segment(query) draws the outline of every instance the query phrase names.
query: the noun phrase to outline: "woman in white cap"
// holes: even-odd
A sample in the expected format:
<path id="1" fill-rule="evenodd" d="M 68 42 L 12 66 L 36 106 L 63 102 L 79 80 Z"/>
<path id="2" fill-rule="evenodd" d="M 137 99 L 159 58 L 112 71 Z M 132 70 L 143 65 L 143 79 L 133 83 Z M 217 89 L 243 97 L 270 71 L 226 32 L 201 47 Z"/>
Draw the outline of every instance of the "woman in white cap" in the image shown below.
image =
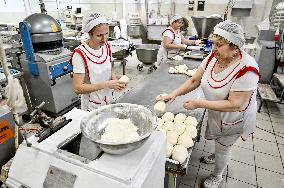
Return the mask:
<path id="1" fill-rule="evenodd" d="M 160 48 L 158 52 L 157 59 L 157 64 L 158 66 L 165 62 L 170 58 L 175 57 L 173 56 L 178 55 L 180 50 L 185 50 L 187 45 L 197 45 L 202 41 L 198 40 L 188 40 L 182 35 L 180 30 L 183 25 L 183 17 L 179 15 L 174 15 L 170 21 L 170 25 L 162 34 L 162 40 Z"/>
<path id="2" fill-rule="evenodd" d="M 245 140 L 254 132 L 256 121 L 256 116 L 257 106 L 256 102 L 257 84 L 259 80 L 259 69 L 255 60 L 249 55 L 241 49 L 245 41 L 243 31 L 240 25 L 227 20 L 216 25 L 213 33 L 210 37 L 213 42 L 213 49 L 210 55 L 204 59 L 196 74 L 181 86 L 169 95 L 162 98 L 166 101 L 172 101 L 178 96 L 183 95 L 201 86 L 206 99 L 191 99 L 183 103 L 184 108 L 190 110 L 201 108 L 206 108 L 208 111 L 208 120 L 205 135 L 206 139 L 211 139 L 215 141 L 215 154 L 201 158 L 201 162 L 207 163 L 215 163 L 215 167 L 214 171 L 204 182 L 204 187 L 209 188 L 217 188 L 222 180 L 222 174 L 230 158 L 230 151 L 234 143 L 240 138 Z"/>
<path id="3" fill-rule="evenodd" d="M 90 37 L 86 41 L 82 41 L 80 45 L 75 49 L 71 57 L 71 62 L 73 66 L 73 84 L 74 90 L 77 94 L 81 94 L 81 108 L 84 110 L 90 111 L 100 106 L 105 105 L 110 103 L 113 98 L 113 90 L 120 91 L 125 88 L 125 84 L 117 80 L 121 77 L 116 75 L 112 71 L 111 65 L 112 57 L 111 49 L 110 45 L 107 41 L 107 35 L 109 30 L 108 23 L 106 18 L 97 13 L 91 13 L 86 19 L 84 24 L 83 29 Z"/>

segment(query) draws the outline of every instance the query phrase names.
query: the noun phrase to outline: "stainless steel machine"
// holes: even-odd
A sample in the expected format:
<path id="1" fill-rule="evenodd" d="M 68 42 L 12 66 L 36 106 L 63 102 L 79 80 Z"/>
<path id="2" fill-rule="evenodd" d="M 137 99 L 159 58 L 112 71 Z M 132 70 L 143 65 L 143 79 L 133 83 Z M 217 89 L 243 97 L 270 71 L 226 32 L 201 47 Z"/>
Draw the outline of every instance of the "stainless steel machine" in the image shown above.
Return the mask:
<path id="1" fill-rule="evenodd" d="M 15 156 L 11 165 L 6 183 L 10 188 L 29 187 L 62 187 L 60 188 L 68 187 L 81 188 L 86 187 L 123 188 L 147 188 L 151 187 L 160 188 L 164 188 L 165 164 L 165 147 L 166 142 L 164 137 L 161 132 L 157 131 L 152 132 L 152 134 L 140 148 L 122 155 L 113 155 L 102 152 L 94 159 L 86 158 L 79 154 L 79 148 L 81 137 L 80 121 L 91 113 L 78 109 L 74 109 L 63 116 L 67 119 L 72 119 L 72 121 L 50 136 L 38 143 L 38 137 L 32 136 L 27 140 L 31 145 L 29 148 L 25 143 L 21 144 Z"/>
<path id="2" fill-rule="evenodd" d="M 73 105 L 75 103 L 79 101 L 79 97 L 73 91 L 71 74 L 73 69 L 69 61 L 71 55 L 71 51 L 63 47 L 63 37 L 61 28 L 55 19 L 50 16 L 45 14 L 36 13 L 27 17 L 24 21 L 19 23 L 20 30 L 25 52 L 25 59 L 23 56 L 20 61 L 24 71 L 24 77 L 26 82 L 32 105 L 35 106 L 39 105 L 43 100 L 47 103 L 42 109 L 53 113 L 58 113 Z"/>

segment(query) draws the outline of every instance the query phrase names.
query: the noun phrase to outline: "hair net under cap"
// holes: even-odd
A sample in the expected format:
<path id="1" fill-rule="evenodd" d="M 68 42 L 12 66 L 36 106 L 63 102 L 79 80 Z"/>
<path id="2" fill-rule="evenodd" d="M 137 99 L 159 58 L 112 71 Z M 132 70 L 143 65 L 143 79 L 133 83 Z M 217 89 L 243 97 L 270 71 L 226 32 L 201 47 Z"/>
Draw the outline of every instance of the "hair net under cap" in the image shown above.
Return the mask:
<path id="1" fill-rule="evenodd" d="M 220 36 L 224 38 L 230 42 L 236 45 L 240 48 L 244 45 L 245 41 L 245 39 L 242 27 L 240 25 L 229 20 L 228 20 L 221 22 L 214 27 L 214 32 L 212 33 Z"/>
<path id="2" fill-rule="evenodd" d="M 94 27 L 100 24 L 108 24 L 108 23 L 107 19 L 100 14 L 98 13 L 91 13 L 89 16 L 88 15 L 84 21 L 83 27 L 83 31 L 87 33 Z"/>
<path id="3" fill-rule="evenodd" d="M 183 17 L 179 15 L 175 15 L 171 18 L 170 23 L 171 24 L 175 21 L 183 18 Z"/>

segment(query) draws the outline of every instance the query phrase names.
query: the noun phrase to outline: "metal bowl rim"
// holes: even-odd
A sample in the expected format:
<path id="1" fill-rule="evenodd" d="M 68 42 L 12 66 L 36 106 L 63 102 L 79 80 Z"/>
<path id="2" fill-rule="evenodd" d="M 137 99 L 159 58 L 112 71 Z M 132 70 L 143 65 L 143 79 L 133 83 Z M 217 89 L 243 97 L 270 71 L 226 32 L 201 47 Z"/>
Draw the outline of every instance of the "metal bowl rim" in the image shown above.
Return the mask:
<path id="1" fill-rule="evenodd" d="M 120 145 L 135 144 L 133 143 L 139 142 L 150 136 L 151 133 L 156 129 L 157 125 L 157 117 L 155 113 L 153 111 L 146 107 L 142 105 L 135 104 L 129 103 L 115 103 L 117 104 L 112 104 L 103 106 L 98 109 L 93 110 L 92 112 L 95 113 L 95 112 L 100 110 L 100 111 L 111 106 L 129 105 L 130 106 L 137 106 L 145 108 L 150 111 L 152 115 L 154 115 L 155 118 L 154 119 L 155 122 L 153 122 L 152 131 L 147 133 L 144 135 L 139 137 L 138 139 L 132 140 L 128 142 L 122 142 L 124 143 L 118 142 L 110 142 L 99 140 L 95 140 L 87 135 L 86 134 L 83 130 L 84 130 L 82 126 L 83 126 L 82 123 L 80 123 L 81 131 L 85 137 L 86 137 L 98 144 L 109 145 L 115 146 Z"/>

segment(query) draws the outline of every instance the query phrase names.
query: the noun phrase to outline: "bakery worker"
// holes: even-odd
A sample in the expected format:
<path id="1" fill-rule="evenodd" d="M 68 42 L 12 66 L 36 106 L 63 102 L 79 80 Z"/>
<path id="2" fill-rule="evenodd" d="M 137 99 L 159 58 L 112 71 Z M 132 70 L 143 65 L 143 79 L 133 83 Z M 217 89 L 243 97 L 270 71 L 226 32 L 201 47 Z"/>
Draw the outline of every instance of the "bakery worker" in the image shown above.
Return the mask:
<path id="1" fill-rule="evenodd" d="M 165 62 L 170 58 L 175 57 L 173 56 L 178 55 L 180 50 L 185 50 L 187 45 L 197 45 L 202 42 L 199 40 L 188 40 L 181 34 L 181 30 L 180 30 L 183 25 L 183 17 L 179 15 L 174 15 L 170 21 L 170 25 L 162 34 L 162 40 L 160 48 L 158 52 L 157 59 L 157 64 L 158 66 Z"/>
<path id="2" fill-rule="evenodd" d="M 210 163 L 215 164 L 214 172 L 205 180 L 203 184 L 205 188 L 217 188 L 223 179 L 222 175 L 230 159 L 230 152 L 232 147 L 238 139 L 246 140 L 254 131 L 256 123 L 257 102 L 256 104 L 257 85 L 259 78 L 259 69 L 255 59 L 241 49 L 245 42 L 245 38 L 241 26 L 233 22 L 227 20 L 216 25 L 210 38 L 213 42 L 213 48 L 211 54 L 203 60 L 196 73 L 187 81 L 181 86 L 162 99 L 166 101 L 172 101 L 178 96 L 188 93 L 201 86 L 206 99 L 189 99 L 183 103 L 183 107 L 188 110 L 200 108 L 204 108 L 208 110 L 208 118 L 205 135 L 206 139 L 214 140 L 215 144 L 215 153 L 209 156 L 202 157 L 201 162 L 209 164 Z"/>
<path id="3" fill-rule="evenodd" d="M 81 94 L 81 109 L 89 111 L 93 110 L 100 106 L 110 104 L 113 98 L 113 91 L 120 91 L 125 88 L 125 84 L 117 80 L 122 76 L 115 75 L 112 71 L 111 63 L 112 59 L 111 47 L 107 40 L 107 36 L 109 31 L 109 27 L 107 19 L 98 13 L 92 13 L 85 19 L 83 27 L 83 31 L 87 33 L 89 37 L 86 41 L 82 41 L 81 44 L 74 51 L 71 58 L 71 62 L 73 66 L 73 70 L 74 74 L 73 79 L 73 86 L 74 90 L 77 94 Z"/>

